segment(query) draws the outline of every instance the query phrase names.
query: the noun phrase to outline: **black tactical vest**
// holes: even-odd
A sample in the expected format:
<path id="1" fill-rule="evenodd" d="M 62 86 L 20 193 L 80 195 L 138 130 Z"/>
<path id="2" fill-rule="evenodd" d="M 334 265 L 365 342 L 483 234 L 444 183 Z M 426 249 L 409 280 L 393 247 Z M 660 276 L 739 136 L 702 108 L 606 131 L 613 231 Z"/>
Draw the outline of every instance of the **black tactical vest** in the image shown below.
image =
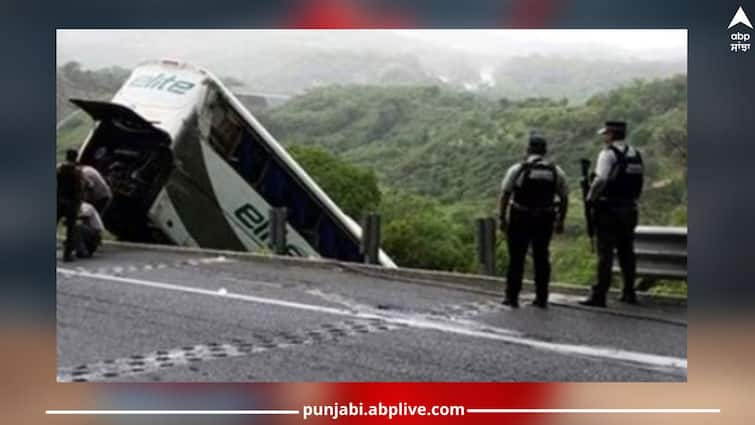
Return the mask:
<path id="1" fill-rule="evenodd" d="M 519 173 L 516 177 L 513 192 L 513 201 L 520 206 L 533 209 L 546 208 L 550 208 L 554 206 L 554 197 L 556 192 L 557 178 L 556 166 L 539 158 L 533 161 L 526 161 L 522 163 Z"/>
<path id="2" fill-rule="evenodd" d="M 82 199 L 83 185 L 81 171 L 75 164 L 66 162 L 58 166 L 57 175 L 57 196 L 59 199 L 66 200 L 78 201 Z"/>
<path id="3" fill-rule="evenodd" d="M 617 159 L 611 170 L 607 184 L 601 199 L 609 203 L 617 203 L 619 204 L 636 202 L 642 192 L 644 175 L 644 165 L 639 151 L 634 149 L 635 155 L 631 156 L 628 155 L 629 148 L 627 145 L 623 151 L 614 146 L 609 146 Z"/>

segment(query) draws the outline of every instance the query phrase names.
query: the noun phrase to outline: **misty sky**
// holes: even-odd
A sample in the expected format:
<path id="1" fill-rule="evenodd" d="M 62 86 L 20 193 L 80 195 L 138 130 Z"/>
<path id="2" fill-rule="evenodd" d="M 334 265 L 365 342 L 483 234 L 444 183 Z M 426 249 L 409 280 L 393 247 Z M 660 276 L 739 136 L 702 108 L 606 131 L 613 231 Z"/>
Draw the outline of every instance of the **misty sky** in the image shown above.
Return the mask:
<path id="1" fill-rule="evenodd" d="M 687 44 L 687 30 L 382 30 L 376 31 L 366 30 L 177 30 L 57 30 L 57 57 L 59 61 L 77 60 L 91 66 L 123 65 L 132 66 L 141 61 L 158 57 L 187 55 L 196 58 L 199 54 L 217 55 L 219 50 L 227 52 L 261 44 L 280 46 L 282 50 L 288 45 L 351 49 L 407 51 L 420 45 L 500 58 L 537 54 L 549 55 L 626 57 L 655 60 L 686 60 Z"/>
<path id="2" fill-rule="evenodd" d="M 619 48 L 637 53 L 650 52 L 659 50 L 676 49 L 686 53 L 687 45 L 687 37 L 686 30 L 526 30 L 419 30 L 397 31 L 402 34 L 436 42 L 445 43 L 453 47 L 489 53 L 495 52 L 498 47 L 497 41 L 504 37 L 515 43 L 531 47 L 535 53 L 540 45 L 558 46 L 575 45 L 597 45 L 608 48 Z"/>

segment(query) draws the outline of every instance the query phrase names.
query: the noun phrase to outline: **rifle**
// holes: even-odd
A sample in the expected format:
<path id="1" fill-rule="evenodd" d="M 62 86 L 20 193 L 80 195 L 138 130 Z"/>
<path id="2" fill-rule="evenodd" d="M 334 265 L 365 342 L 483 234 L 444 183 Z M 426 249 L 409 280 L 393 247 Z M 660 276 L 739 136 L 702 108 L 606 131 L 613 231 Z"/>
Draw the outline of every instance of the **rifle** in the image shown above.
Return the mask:
<path id="1" fill-rule="evenodd" d="M 593 253 L 595 249 L 594 244 L 594 233 L 595 231 L 591 206 L 587 198 L 590 187 L 591 179 L 589 174 L 590 164 L 590 160 L 584 158 L 580 160 L 581 168 L 581 175 L 580 186 L 581 186 L 585 217 L 586 223 L 587 233 L 590 239 L 591 250 Z"/>

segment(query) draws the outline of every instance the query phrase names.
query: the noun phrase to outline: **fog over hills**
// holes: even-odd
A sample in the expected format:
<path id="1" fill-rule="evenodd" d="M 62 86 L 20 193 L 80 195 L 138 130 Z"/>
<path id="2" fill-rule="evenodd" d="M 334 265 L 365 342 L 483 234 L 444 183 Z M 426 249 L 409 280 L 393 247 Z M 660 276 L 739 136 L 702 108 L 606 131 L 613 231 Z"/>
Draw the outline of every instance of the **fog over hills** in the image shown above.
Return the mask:
<path id="1" fill-rule="evenodd" d="M 83 68 L 94 69 L 115 66 L 130 68 L 147 59 L 170 58 L 186 60 L 209 69 L 219 76 L 232 77 L 244 83 L 240 91 L 261 91 L 297 95 L 317 86 L 340 84 L 395 85 L 399 84 L 446 85 L 496 98 L 565 97 L 578 102 L 597 92 L 623 85 L 635 79 L 655 79 L 686 72 L 686 33 L 682 31 L 552 31 L 514 30 L 428 31 L 398 30 L 365 31 L 209 30 L 60 30 L 57 34 L 57 59 L 59 67 L 70 61 L 80 62 Z"/>

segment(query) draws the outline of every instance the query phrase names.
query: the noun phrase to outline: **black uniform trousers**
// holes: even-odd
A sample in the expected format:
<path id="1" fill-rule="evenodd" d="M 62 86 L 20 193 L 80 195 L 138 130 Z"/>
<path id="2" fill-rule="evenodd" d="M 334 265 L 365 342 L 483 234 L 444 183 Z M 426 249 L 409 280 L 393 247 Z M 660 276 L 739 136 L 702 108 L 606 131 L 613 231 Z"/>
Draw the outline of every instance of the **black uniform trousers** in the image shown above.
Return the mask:
<path id="1" fill-rule="evenodd" d="M 553 233 L 555 213 L 549 210 L 542 212 L 532 212 L 512 209 L 510 213 L 507 234 L 507 241 L 509 260 L 507 274 L 506 297 L 510 299 L 517 299 L 521 289 L 525 262 L 528 248 L 531 244 L 535 273 L 536 300 L 547 301 L 551 269 L 549 254 L 549 246 Z"/>
<path id="2" fill-rule="evenodd" d="M 620 267 L 622 272 L 625 294 L 634 293 L 634 284 L 636 273 L 636 261 L 634 249 L 634 234 L 638 219 L 638 214 L 636 206 L 598 206 L 595 211 L 595 218 L 598 258 L 598 283 L 593 288 L 593 297 L 604 300 L 610 287 L 615 249 L 617 253 Z"/>
<path id="3" fill-rule="evenodd" d="M 80 201 L 75 200 L 59 199 L 57 203 L 57 217 L 56 226 L 63 217 L 66 229 L 66 235 L 63 247 L 64 258 L 71 258 L 75 252 L 78 241 L 77 217 L 80 207 Z"/>

